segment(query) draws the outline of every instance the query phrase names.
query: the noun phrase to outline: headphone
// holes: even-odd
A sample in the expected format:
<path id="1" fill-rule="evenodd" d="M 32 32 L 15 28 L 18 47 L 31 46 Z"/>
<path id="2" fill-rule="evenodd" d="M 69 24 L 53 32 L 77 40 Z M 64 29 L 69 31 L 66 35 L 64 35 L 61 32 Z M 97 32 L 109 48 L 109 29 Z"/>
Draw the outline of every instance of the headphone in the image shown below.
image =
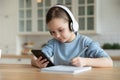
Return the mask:
<path id="1" fill-rule="evenodd" d="M 52 7 L 59 7 L 63 9 L 68 15 L 71 19 L 72 21 L 68 24 L 70 24 L 69 27 L 71 31 L 76 32 L 77 32 L 79 28 L 78 23 L 75 19 L 71 11 L 66 7 L 62 5 L 56 5 Z"/>

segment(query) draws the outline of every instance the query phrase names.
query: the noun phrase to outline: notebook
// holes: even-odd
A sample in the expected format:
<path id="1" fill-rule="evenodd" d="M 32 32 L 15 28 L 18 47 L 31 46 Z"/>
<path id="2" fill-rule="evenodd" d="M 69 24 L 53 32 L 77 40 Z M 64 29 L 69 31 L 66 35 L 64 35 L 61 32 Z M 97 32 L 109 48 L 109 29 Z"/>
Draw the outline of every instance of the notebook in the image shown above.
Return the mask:
<path id="1" fill-rule="evenodd" d="M 56 73 L 60 73 L 71 74 L 76 74 L 86 71 L 93 69 L 90 67 L 80 67 L 70 66 L 60 65 L 56 65 L 58 66 L 53 66 L 40 69 L 41 72 Z"/>

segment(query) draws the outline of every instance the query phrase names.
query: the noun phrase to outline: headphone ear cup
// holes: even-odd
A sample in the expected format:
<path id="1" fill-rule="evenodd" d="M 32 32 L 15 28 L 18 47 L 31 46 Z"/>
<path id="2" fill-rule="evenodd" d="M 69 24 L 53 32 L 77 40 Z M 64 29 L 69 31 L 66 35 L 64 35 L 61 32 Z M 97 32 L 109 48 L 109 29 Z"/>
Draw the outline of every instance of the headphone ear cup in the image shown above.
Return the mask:
<path id="1" fill-rule="evenodd" d="M 77 32 L 79 30 L 79 26 L 77 21 L 74 20 L 73 29 L 74 32 Z"/>
<path id="2" fill-rule="evenodd" d="M 70 31 L 74 31 L 73 28 L 73 23 L 71 21 L 69 26 L 70 30 Z"/>

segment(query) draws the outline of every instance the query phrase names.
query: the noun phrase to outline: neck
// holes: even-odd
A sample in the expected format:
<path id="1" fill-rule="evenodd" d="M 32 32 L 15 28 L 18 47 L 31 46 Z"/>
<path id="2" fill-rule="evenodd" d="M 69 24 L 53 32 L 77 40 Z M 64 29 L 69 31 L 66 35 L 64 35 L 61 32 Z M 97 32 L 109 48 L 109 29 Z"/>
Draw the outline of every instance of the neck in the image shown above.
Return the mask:
<path id="1" fill-rule="evenodd" d="M 72 32 L 71 36 L 68 42 L 70 42 L 74 40 L 76 36 L 77 35 L 73 32 Z"/>

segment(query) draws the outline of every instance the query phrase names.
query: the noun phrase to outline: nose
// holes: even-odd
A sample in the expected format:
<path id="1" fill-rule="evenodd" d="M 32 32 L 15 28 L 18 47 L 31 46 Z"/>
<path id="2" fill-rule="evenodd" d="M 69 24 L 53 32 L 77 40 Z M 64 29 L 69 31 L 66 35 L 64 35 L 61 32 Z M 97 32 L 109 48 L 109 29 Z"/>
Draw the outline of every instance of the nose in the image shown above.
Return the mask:
<path id="1" fill-rule="evenodd" d="M 60 37 L 60 33 L 56 32 L 58 33 L 55 33 L 54 37 L 57 38 L 59 38 Z"/>

